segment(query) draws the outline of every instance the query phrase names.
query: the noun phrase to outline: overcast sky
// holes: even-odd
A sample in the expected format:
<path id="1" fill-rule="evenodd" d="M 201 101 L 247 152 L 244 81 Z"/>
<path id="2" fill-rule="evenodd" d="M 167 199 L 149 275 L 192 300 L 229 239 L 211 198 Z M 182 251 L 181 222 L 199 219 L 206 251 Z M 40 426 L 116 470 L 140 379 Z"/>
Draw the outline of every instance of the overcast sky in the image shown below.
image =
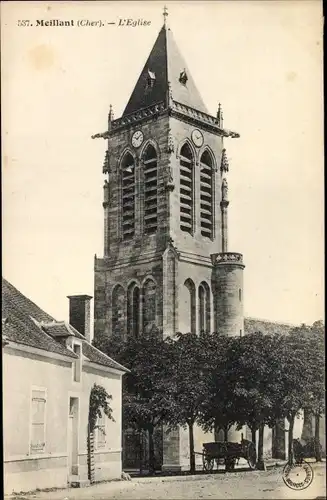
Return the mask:
<path id="1" fill-rule="evenodd" d="M 91 135 L 106 129 L 108 107 L 112 103 L 116 117 L 120 116 L 163 22 L 163 2 L 37 2 L 1 3 L 2 25 L 3 183 L 3 275 L 26 295 L 59 320 L 68 318 L 68 295 L 78 293 L 93 294 L 93 257 L 103 253 L 102 165 L 106 146 L 105 141 L 91 139 Z M 293 323 L 311 322 L 323 317 L 323 114 L 322 91 L 322 12 L 319 0 L 245 1 L 167 2 L 170 27 L 210 113 L 215 115 L 219 100 L 224 109 L 225 126 L 240 133 L 240 139 L 227 139 L 225 143 L 230 161 L 229 186 L 229 249 L 243 253 L 246 266 L 244 287 L 245 315 Z M 120 17 L 150 20 L 150 26 L 120 28 L 113 24 L 102 27 L 18 27 L 19 20 L 57 19 L 77 21 L 83 19 L 117 22 Z"/>

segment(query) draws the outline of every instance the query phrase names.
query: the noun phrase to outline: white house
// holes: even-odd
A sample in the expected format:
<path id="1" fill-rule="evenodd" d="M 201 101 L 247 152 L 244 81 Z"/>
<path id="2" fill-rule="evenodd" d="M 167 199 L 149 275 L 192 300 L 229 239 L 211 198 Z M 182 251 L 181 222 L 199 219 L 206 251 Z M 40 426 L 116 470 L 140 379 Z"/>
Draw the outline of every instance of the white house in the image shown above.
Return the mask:
<path id="1" fill-rule="evenodd" d="M 88 482 L 87 451 L 87 435 L 90 392 L 94 384 L 102 386 L 112 397 L 110 404 L 113 411 L 114 422 L 103 415 L 98 422 L 99 427 L 95 433 L 95 480 L 120 478 L 122 469 L 121 461 L 122 449 L 121 439 L 122 377 L 128 370 L 92 346 L 89 340 L 90 296 L 70 296 L 70 323 L 57 321 L 21 293 L 7 281 L 2 279 L 3 293 L 2 319 L 3 333 L 2 339 L 3 353 L 3 409 L 4 463 L 5 493 L 25 491 L 49 487 L 65 487 L 69 484 Z"/>

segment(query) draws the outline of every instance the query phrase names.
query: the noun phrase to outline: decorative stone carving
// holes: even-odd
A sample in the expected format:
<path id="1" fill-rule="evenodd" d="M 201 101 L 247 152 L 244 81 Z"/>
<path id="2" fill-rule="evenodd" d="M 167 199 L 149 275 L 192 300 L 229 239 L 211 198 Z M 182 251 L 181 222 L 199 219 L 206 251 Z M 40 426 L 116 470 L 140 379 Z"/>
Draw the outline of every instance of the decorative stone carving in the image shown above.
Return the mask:
<path id="1" fill-rule="evenodd" d="M 168 138 L 168 153 L 173 153 L 174 151 L 174 143 L 172 135 L 169 129 Z"/>
<path id="2" fill-rule="evenodd" d="M 169 164 L 168 171 L 168 178 L 165 188 L 169 191 L 173 191 L 175 187 L 175 185 L 173 179 L 173 174 L 171 166 Z"/>
<path id="3" fill-rule="evenodd" d="M 222 182 L 222 188 L 221 186 L 222 192 L 222 201 L 228 201 L 228 185 L 227 180 L 225 177 Z"/>
<path id="4" fill-rule="evenodd" d="M 103 188 L 104 190 L 104 196 L 103 207 L 106 208 L 108 206 L 109 202 L 109 183 L 107 179 L 106 181 L 105 179 Z"/>
<path id="5" fill-rule="evenodd" d="M 223 173 L 227 173 L 229 170 L 229 164 L 226 152 L 226 151 L 225 147 L 222 151 L 221 164 L 221 172 Z"/>
<path id="6" fill-rule="evenodd" d="M 212 262 L 213 264 L 217 263 L 234 262 L 242 264 L 243 262 L 243 255 L 239 253 L 233 252 L 223 252 L 225 253 L 221 253 L 213 254 L 211 256 Z"/>
<path id="7" fill-rule="evenodd" d="M 109 153 L 108 149 L 105 153 L 105 156 L 103 164 L 103 170 L 102 170 L 104 174 L 108 173 L 110 168 L 110 161 L 109 157 Z"/>

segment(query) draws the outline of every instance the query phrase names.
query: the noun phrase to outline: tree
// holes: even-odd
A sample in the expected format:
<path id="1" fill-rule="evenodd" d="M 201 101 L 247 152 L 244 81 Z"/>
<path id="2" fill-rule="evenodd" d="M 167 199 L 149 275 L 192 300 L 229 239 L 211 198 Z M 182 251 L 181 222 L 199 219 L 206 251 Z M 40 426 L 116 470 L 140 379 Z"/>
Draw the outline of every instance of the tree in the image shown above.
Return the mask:
<path id="1" fill-rule="evenodd" d="M 149 455 L 149 473 L 155 472 L 155 464 L 154 433 L 156 428 L 168 421 L 171 411 L 171 399 L 169 395 L 169 386 L 171 378 L 170 352 L 171 348 L 163 339 L 157 329 L 153 328 L 150 332 L 142 333 L 137 337 L 129 337 L 124 340 L 120 337 L 110 338 L 106 345 L 106 354 L 113 356 L 131 371 L 124 376 L 123 383 L 123 424 L 125 429 L 131 428 L 140 432 L 145 431 L 148 437 Z"/>
<path id="2" fill-rule="evenodd" d="M 229 391 L 233 402 L 233 409 L 234 419 L 240 428 L 246 425 L 252 430 L 252 442 L 256 443 L 256 431 L 259 430 L 258 454 L 257 468 L 263 468 L 263 455 L 264 429 L 265 425 L 272 427 L 281 414 L 278 405 L 281 390 L 279 376 L 282 369 L 279 353 L 281 346 L 282 336 L 266 335 L 258 332 L 239 338 L 233 338 L 232 347 L 229 351 L 229 359 L 228 363 L 230 374 L 227 373 L 228 384 L 232 384 Z"/>
<path id="3" fill-rule="evenodd" d="M 304 325 L 293 329 L 285 339 L 283 356 L 284 360 L 283 381 L 283 388 L 280 406 L 289 422 L 288 449 L 289 461 L 293 463 L 293 431 L 295 418 L 301 409 L 314 414 L 318 423 L 320 417 L 324 411 L 324 394 L 325 390 L 324 381 L 324 325 L 320 322 L 316 322 L 311 327 Z M 316 424 L 316 448 L 319 454 L 319 426 Z"/>
<path id="4" fill-rule="evenodd" d="M 198 336 L 194 334 L 189 333 L 187 334 L 177 334 L 174 340 L 170 341 L 171 351 L 171 355 L 170 362 L 173 368 L 173 372 L 170 384 L 169 394 L 171 398 L 171 402 L 170 423 L 175 426 L 180 425 L 188 428 L 189 434 L 190 468 L 191 473 L 195 473 L 194 433 L 194 424 L 200 420 L 202 405 L 206 397 L 206 389 L 207 389 L 203 367 L 203 352 L 201 347 L 201 343 Z"/>
<path id="5" fill-rule="evenodd" d="M 214 430 L 216 437 L 220 430 L 224 430 L 224 436 L 226 442 L 228 439 L 228 430 L 235 423 L 237 409 L 235 408 L 234 399 L 235 371 L 233 366 L 235 359 L 233 352 L 235 341 L 231 338 L 214 333 L 212 334 L 204 333 L 199 337 L 200 347 L 202 351 L 202 373 L 206 386 L 205 397 L 202 403 L 199 419 L 199 423 L 206 432 Z"/>
<path id="6" fill-rule="evenodd" d="M 94 432 L 98 427 L 96 423 L 98 418 L 101 418 L 103 412 L 110 420 L 114 421 L 112 414 L 112 410 L 109 404 L 109 402 L 112 398 L 102 386 L 94 384 L 91 390 L 90 394 L 89 403 L 88 426 L 88 437 L 87 441 L 88 455 L 88 479 L 93 483 L 95 479 L 94 472 Z M 104 431 L 101 429 L 102 433 Z"/>

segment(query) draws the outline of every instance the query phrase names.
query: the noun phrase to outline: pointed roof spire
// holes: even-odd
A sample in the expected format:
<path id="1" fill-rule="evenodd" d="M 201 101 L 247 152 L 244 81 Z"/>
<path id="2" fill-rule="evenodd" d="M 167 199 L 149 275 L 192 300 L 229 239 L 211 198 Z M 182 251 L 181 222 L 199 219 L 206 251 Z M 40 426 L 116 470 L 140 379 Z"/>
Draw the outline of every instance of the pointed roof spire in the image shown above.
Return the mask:
<path id="1" fill-rule="evenodd" d="M 188 68 L 173 38 L 172 32 L 167 26 L 168 7 L 164 7 L 163 15 L 164 17 L 164 24 L 159 33 L 144 67 L 139 77 L 123 114 L 125 116 L 146 107 L 166 101 L 168 93 L 168 81 L 171 85 L 171 93 L 175 101 L 202 112 L 208 113 L 208 112 L 198 91 Z M 155 79 L 150 89 L 148 84 L 149 72 L 155 75 Z"/>

